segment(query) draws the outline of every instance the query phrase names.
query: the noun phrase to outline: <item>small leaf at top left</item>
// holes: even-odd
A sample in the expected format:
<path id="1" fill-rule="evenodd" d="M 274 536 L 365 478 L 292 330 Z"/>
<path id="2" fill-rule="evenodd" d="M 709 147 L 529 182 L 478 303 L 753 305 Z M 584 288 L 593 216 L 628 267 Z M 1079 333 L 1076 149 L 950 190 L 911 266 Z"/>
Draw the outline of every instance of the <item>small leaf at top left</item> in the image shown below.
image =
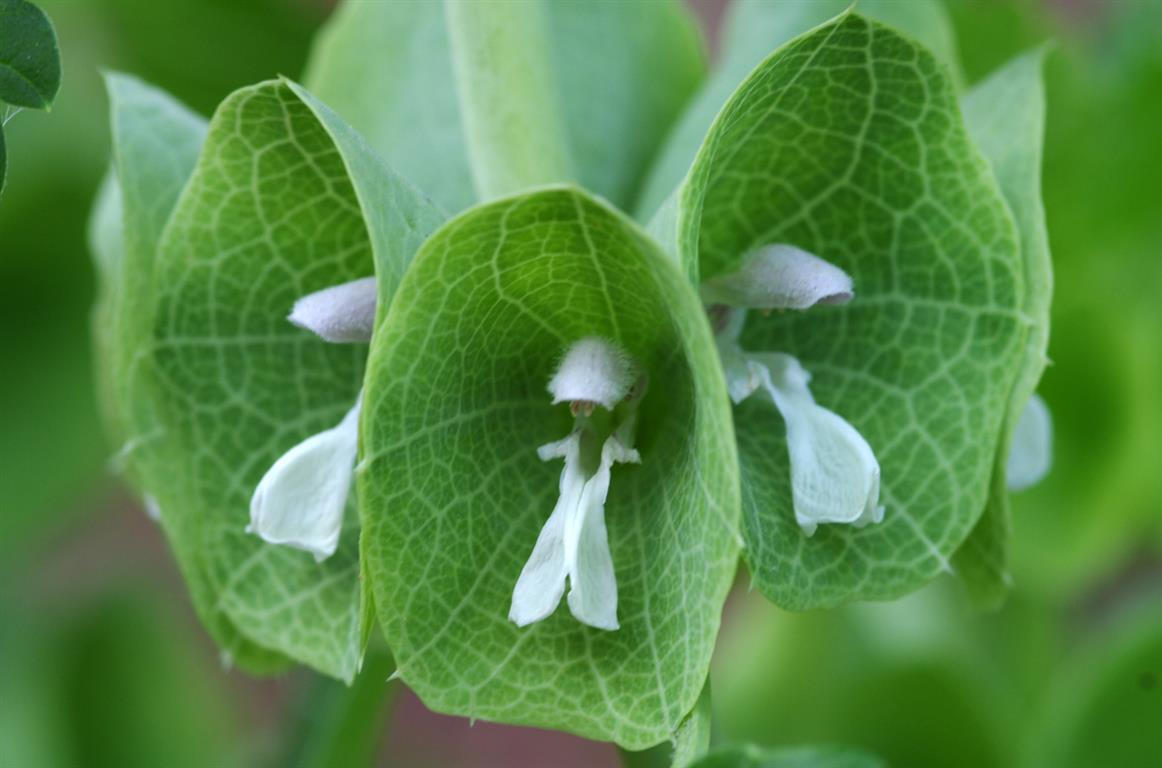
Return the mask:
<path id="1" fill-rule="evenodd" d="M 61 72 L 60 56 L 55 31 L 46 14 L 35 5 L 25 0 L 0 0 L 0 100 L 15 106 L 42 109 L 50 108 L 60 86 Z"/>

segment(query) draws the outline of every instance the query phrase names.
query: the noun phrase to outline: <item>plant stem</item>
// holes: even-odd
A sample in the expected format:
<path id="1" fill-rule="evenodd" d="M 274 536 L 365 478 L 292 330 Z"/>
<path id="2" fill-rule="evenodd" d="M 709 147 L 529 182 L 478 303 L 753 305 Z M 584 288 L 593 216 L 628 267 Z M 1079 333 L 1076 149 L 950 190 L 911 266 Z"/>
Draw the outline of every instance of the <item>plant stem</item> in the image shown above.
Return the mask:
<path id="1" fill-rule="evenodd" d="M 385 722 L 397 685 L 387 679 L 394 669 L 394 661 L 384 648 L 376 649 L 372 646 L 368 651 L 363 668 L 350 688 L 331 680 L 321 681 L 309 690 L 302 725 L 307 734 L 300 744 L 292 764 L 297 768 L 347 768 L 374 764 L 374 757 L 386 730 Z"/>

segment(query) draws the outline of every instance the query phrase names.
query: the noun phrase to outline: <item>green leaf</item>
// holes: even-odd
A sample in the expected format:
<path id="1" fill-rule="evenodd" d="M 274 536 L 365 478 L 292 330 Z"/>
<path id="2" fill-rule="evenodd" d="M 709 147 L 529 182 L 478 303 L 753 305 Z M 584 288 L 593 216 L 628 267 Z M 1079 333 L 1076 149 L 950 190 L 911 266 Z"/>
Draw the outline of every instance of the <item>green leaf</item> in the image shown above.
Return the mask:
<path id="1" fill-rule="evenodd" d="M 6 144 L 2 126 L 0 126 L 0 193 L 3 193 L 6 182 L 7 156 Z"/>
<path id="2" fill-rule="evenodd" d="M 60 56 L 55 31 L 46 14 L 35 5 L 25 0 L 0 0 L 0 100 L 13 105 L 38 109 L 49 109 L 59 89 L 61 76 Z"/>
<path id="3" fill-rule="evenodd" d="M 642 220 L 651 217 L 686 173 L 716 115 L 749 73 L 773 51 L 798 36 L 842 13 L 853 4 L 851 0 L 738 0 L 731 5 L 723 27 L 721 59 L 712 75 L 685 111 L 667 138 L 663 148 L 651 169 L 634 209 Z M 896 28 L 923 44 L 955 74 L 959 71 L 958 56 L 952 29 L 941 2 L 901 2 L 897 0 L 861 0 L 856 7 L 860 13 Z"/>
<path id="4" fill-rule="evenodd" d="M 878 758 L 859 751 L 835 747 L 815 746 L 768 749 L 749 744 L 741 745 L 731 745 L 716 749 L 691 765 L 690 768 L 885 768 L 886 764 Z"/>
<path id="5" fill-rule="evenodd" d="M 792 609 L 827 607 L 858 599 L 890 599 L 911 591 L 944 570 L 984 509 L 1002 423 L 1024 349 L 1023 272 L 1012 218 L 983 158 L 968 137 L 945 68 L 925 50 L 885 27 L 850 13 L 793 41 L 768 58 L 736 92 L 715 122 L 686 180 L 671 201 L 669 237 L 687 271 L 704 279 L 738 270 L 743 253 L 760 244 L 784 242 L 799 246 L 845 269 L 854 278 L 856 299 L 848 305 L 750 320 L 741 338 L 744 349 L 791 353 L 813 376 L 812 391 L 819 402 L 848 420 L 868 440 L 880 463 L 885 521 L 863 529 L 826 525 L 808 539 L 793 521 L 784 423 L 772 407 L 748 400 L 736 410 L 743 488 L 744 551 L 756 585 L 777 604 Z"/>
<path id="6" fill-rule="evenodd" d="M 358 480 L 367 565 L 382 626 L 405 682 L 435 711 L 569 731 L 639 750 L 670 738 L 702 691 L 725 597 L 736 569 L 738 481 L 725 389 L 705 314 L 690 286 L 650 240 L 622 215 L 578 189 L 548 188 L 472 209 L 433 234 L 414 261 L 372 346 L 363 423 L 365 462 Z M 536 447 L 569 434 L 568 408 L 551 405 L 545 386 L 566 346 L 589 334 L 616 340 L 647 369 L 654 387 L 643 397 L 638 443 L 642 464 L 615 467 L 605 512 L 618 583 L 620 630 L 602 631 L 583 626 L 564 610 L 522 630 L 506 620 L 514 585 L 558 494 L 560 467 L 538 460 Z"/>
<path id="7" fill-rule="evenodd" d="M 1045 49 L 1041 48 L 1020 57 L 972 89 L 961 102 L 967 127 L 988 160 L 1016 223 L 1024 271 L 1022 311 L 1030 327 L 1019 375 L 1014 384 L 998 446 L 987 508 L 968 539 L 956 553 L 953 564 L 974 602 L 984 607 L 997 607 L 1003 601 L 1011 582 L 1007 562 L 1010 522 L 1009 499 L 1005 471 L 1013 428 L 1039 381 L 1047 362 L 1052 284 L 1052 266 L 1041 194 L 1041 164 L 1045 118 L 1045 98 L 1042 74 Z"/>
<path id="8" fill-rule="evenodd" d="M 362 381 L 367 347 L 330 345 L 284 320 L 295 299 L 309 292 L 375 272 L 381 280 L 381 296 L 390 296 L 412 253 L 443 215 L 383 163 L 341 120 L 295 85 L 273 80 L 235 92 L 217 110 L 196 169 L 165 229 L 158 263 L 154 358 L 159 375 L 158 424 L 173 440 L 178 458 L 169 469 L 172 483 L 188 488 L 188 496 L 162 512 L 182 519 L 199 552 L 215 607 L 229 617 L 251 641 L 347 681 L 358 670 L 367 613 L 361 606 L 358 578 L 358 520 L 350 508 L 338 553 L 319 564 L 308 553 L 271 545 L 245 533 L 250 497 L 262 474 L 282 453 L 311 434 L 333 426 L 354 401 Z"/>
<path id="9" fill-rule="evenodd" d="M 696 27 L 680 3 L 634 0 L 616 3 L 548 3 L 543 11 L 542 33 L 547 34 L 549 89 L 545 103 L 520 104 L 521 109 L 546 110 L 555 135 L 562 127 L 567 136 L 568 166 L 581 184 L 626 208 L 633 199 L 644 173 L 671 124 L 702 79 L 705 64 Z M 452 67 L 453 55 L 443 6 L 439 3 L 390 3 L 346 0 L 320 37 L 307 70 L 306 85 L 355 127 L 404 176 L 412 180 L 449 211 L 463 210 L 475 200 L 463 115 Z M 476 4 L 464 4 L 453 13 L 474 13 Z"/>

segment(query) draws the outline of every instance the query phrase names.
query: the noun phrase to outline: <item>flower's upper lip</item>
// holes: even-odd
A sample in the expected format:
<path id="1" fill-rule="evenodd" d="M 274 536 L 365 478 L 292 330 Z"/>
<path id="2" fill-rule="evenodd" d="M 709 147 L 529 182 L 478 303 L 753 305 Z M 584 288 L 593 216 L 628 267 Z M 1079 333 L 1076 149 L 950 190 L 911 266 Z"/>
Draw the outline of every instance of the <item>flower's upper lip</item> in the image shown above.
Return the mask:
<path id="1" fill-rule="evenodd" d="M 764 310 L 807 309 L 818 304 L 841 304 L 851 300 L 854 296 L 852 279 L 845 271 L 821 258 L 800 248 L 786 244 L 773 244 L 756 248 L 744 255 L 741 267 L 735 272 L 714 277 L 702 284 L 702 298 L 709 304 L 724 304 L 729 306 Z"/>

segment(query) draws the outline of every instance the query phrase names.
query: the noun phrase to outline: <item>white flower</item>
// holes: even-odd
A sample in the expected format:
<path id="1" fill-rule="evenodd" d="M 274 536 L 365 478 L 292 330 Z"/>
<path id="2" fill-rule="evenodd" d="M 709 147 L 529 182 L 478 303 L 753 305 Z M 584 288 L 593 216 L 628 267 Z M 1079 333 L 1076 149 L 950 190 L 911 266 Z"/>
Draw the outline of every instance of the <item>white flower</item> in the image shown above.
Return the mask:
<path id="1" fill-rule="evenodd" d="M 810 376 L 793 356 L 777 353 L 752 355 L 761 384 L 761 389 L 774 403 L 784 419 L 791 466 L 792 498 L 796 520 L 806 535 L 813 535 L 818 525 L 826 523 L 846 523 L 859 527 L 883 521 L 884 508 L 878 505 L 880 484 L 880 468 L 872 450 L 859 432 L 840 416 L 816 403 L 808 387 Z"/>
<path id="2" fill-rule="evenodd" d="M 282 544 L 311 552 L 319 562 L 331 556 L 337 547 L 357 454 L 360 405 L 358 401 L 337 426 L 309 437 L 283 454 L 265 474 L 252 496 L 250 510 L 251 521 L 246 530 L 273 544 Z"/>
<path id="3" fill-rule="evenodd" d="M 253 493 L 250 506 L 250 523 L 245 530 L 259 536 L 268 543 L 285 545 L 311 552 L 319 562 L 330 557 L 337 548 L 358 450 L 358 426 L 362 395 L 335 427 L 313 435 L 288 450 L 268 469 Z M 374 276 L 317 291 L 298 300 L 288 318 L 294 324 L 314 332 L 325 340 L 334 343 L 366 342 L 370 340 L 376 312 L 376 288 Z"/>
<path id="4" fill-rule="evenodd" d="M 612 465 L 616 462 L 641 462 L 637 451 L 623 447 L 616 436 L 607 437 L 602 446 L 597 470 L 588 478 L 583 468 L 583 444 L 598 439 L 591 433 L 581 430 L 560 441 L 542 446 L 537 451 L 542 460 L 564 457 L 565 463 L 560 480 L 558 502 L 544 526 L 514 588 L 509 618 L 521 627 L 548 617 L 556 608 L 564 592 L 567 577 L 571 587 L 567 600 L 571 612 L 581 622 L 600 629 L 617 630 L 617 587 L 604 518 L 604 507 L 610 483 Z"/>
<path id="5" fill-rule="evenodd" d="M 702 298 L 708 304 L 722 304 L 734 307 L 761 309 L 807 309 L 817 304 L 845 303 L 853 297 L 852 279 L 841 269 L 818 257 L 794 246 L 783 244 L 775 244 L 756 248 L 744 256 L 744 263 L 739 271 L 707 280 L 702 286 Z"/>
<path id="6" fill-rule="evenodd" d="M 1008 489 L 1014 491 L 1023 490 L 1040 482 L 1048 472 L 1052 463 L 1052 445 L 1053 435 L 1051 414 L 1043 399 L 1035 394 L 1030 397 L 1019 417 L 1013 433 L 1009 456 L 1006 465 L 1006 480 Z"/>
<path id="7" fill-rule="evenodd" d="M 884 508 L 879 506 L 880 468 L 872 450 L 860 433 L 839 415 L 817 404 L 809 389 L 810 375 L 794 357 L 782 353 L 746 353 L 737 342 L 745 320 L 745 307 L 768 309 L 805 309 L 820 303 L 843 303 L 853 298 L 852 281 L 842 270 L 809 253 L 790 246 L 776 245 L 758 249 L 741 271 L 704 283 L 703 296 L 727 306 L 712 306 L 710 312 L 716 323 L 716 339 L 730 397 L 737 404 L 758 392 L 772 402 L 784 419 L 791 470 L 792 500 L 796 521 L 807 536 L 813 535 L 819 524 L 844 523 L 859 527 L 882 521 Z"/>
<path id="8" fill-rule="evenodd" d="M 570 589 L 567 601 L 573 616 L 583 623 L 599 629 L 616 630 L 618 594 L 615 573 L 606 530 L 604 510 L 614 463 L 640 463 L 639 453 L 632 448 L 637 405 L 645 389 L 644 377 L 633 380 L 634 362 L 611 342 L 589 337 L 572 345 L 548 386 L 557 403 L 570 399 L 576 419 L 575 431 L 562 440 L 541 446 L 537 452 L 542 461 L 564 458 L 557 504 L 545 523 L 513 590 L 509 619 L 521 627 L 547 618 L 558 606 L 568 581 Z M 605 435 L 590 416 L 593 404 L 601 405 L 623 419 L 612 434 Z M 590 404 L 588 409 L 575 407 L 579 403 Z"/>

